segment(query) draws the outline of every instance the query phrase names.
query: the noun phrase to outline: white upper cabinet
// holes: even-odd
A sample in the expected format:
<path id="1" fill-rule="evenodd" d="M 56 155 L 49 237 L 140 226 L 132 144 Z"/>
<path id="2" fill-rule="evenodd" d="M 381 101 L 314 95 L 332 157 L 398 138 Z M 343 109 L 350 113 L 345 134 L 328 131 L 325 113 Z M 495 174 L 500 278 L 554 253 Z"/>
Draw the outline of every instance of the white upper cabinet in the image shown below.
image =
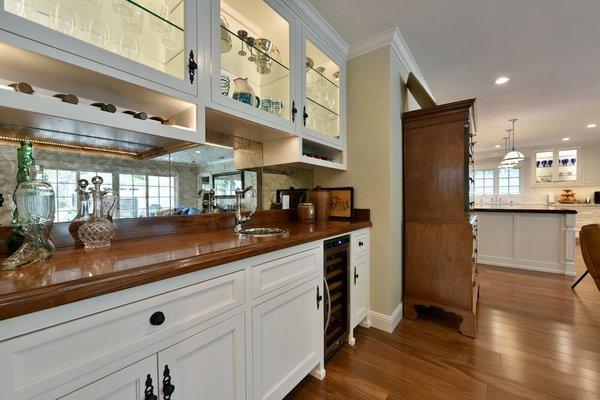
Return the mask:
<path id="1" fill-rule="evenodd" d="M 583 183 L 582 175 L 581 150 L 577 148 L 563 148 L 559 149 L 538 150 L 533 152 L 532 163 L 532 186 L 555 186 L 574 185 Z"/>
<path id="2" fill-rule="evenodd" d="M 297 86 L 295 80 L 298 75 L 295 60 L 296 19 L 286 7 L 274 1 L 252 0 L 212 0 L 211 84 L 212 88 L 212 101 L 230 110 L 229 112 L 247 119 L 258 121 L 270 126 L 290 132 L 295 130 L 295 120 L 298 116 L 293 113 L 293 109 L 298 107 L 295 102 Z"/>
<path id="3" fill-rule="evenodd" d="M 305 63 L 305 72 L 302 76 L 303 98 L 303 134 L 315 139 L 337 146 L 343 146 L 345 142 L 345 126 L 344 122 L 345 100 L 344 86 L 345 72 L 345 61 L 337 57 L 327 50 L 327 46 L 319 41 L 316 36 L 306 27 L 302 28 L 302 52 Z"/>
<path id="4" fill-rule="evenodd" d="M 198 59 L 196 38 L 197 20 L 197 0 L 0 0 L 0 26 L 5 30 L 44 44 L 167 87 L 193 95 L 197 95 Z"/>

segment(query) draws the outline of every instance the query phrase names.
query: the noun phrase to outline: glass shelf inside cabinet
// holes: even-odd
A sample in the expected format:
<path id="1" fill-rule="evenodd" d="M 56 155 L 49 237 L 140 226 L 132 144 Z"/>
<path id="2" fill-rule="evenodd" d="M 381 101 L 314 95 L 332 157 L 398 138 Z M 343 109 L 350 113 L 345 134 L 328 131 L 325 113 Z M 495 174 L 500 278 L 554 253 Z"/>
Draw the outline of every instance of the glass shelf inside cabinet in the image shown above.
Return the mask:
<path id="1" fill-rule="evenodd" d="M 577 152 L 576 148 L 571 150 L 559 150 L 558 155 L 558 180 L 561 182 L 570 182 L 577 181 Z"/>
<path id="2" fill-rule="evenodd" d="M 554 164 L 554 153 L 551 151 L 547 152 L 539 152 L 535 154 L 536 158 L 535 162 L 536 164 L 536 183 L 549 183 L 553 182 Z"/>
<path id="3" fill-rule="evenodd" d="M 185 0 L 171 4 L 163 0 L 113 0 L 109 1 L 99 0 L 5 0 L 5 10 L 21 17 L 122 56 L 182 79 L 184 74 L 185 48 Z"/>

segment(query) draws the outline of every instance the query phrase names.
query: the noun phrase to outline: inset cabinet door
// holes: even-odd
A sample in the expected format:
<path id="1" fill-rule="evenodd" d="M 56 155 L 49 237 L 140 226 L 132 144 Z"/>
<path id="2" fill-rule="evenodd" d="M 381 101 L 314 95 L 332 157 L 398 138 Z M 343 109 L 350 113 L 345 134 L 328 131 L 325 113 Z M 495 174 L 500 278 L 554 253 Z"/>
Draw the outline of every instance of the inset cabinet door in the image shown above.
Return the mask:
<path id="1" fill-rule="evenodd" d="M 317 365 L 323 344 L 323 299 L 322 276 L 263 303 L 253 308 L 253 349 L 253 383 L 255 400 L 280 399 Z"/>
<path id="2" fill-rule="evenodd" d="M 242 313 L 195 335 L 158 353 L 159 389 L 160 399 L 175 400 L 201 399 L 240 400 L 245 398 L 245 355 L 244 314 Z"/>
<path id="3" fill-rule="evenodd" d="M 305 62 L 305 72 L 302 78 L 303 83 L 304 103 L 301 113 L 302 117 L 303 133 L 316 139 L 320 139 L 332 144 L 340 146 L 344 145 L 345 123 L 345 95 L 344 91 L 345 69 L 345 63 L 334 56 L 329 52 L 325 50 L 325 46 L 319 46 L 319 40 L 304 26 L 302 36 L 303 58 Z"/>
<path id="4" fill-rule="evenodd" d="M 367 317 L 369 306 L 370 275 L 369 260 L 369 254 L 366 254 L 357 258 L 353 259 L 351 273 L 351 297 L 350 301 L 351 305 L 351 327 L 352 329 L 358 325 L 363 319 Z"/>
<path id="5" fill-rule="evenodd" d="M 197 0 L 110 0 L 2 0 L 0 4 L 0 25 L 4 29 L 36 41 L 97 62 L 105 65 L 193 95 L 197 93 L 198 70 L 198 51 L 196 46 L 197 18 Z"/>
<path id="6" fill-rule="evenodd" d="M 153 355 L 103 378 L 68 395 L 60 398 L 64 400 L 145 400 L 150 399 L 152 394 L 159 398 L 158 391 L 156 361 L 156 355 Z"/>
<path id="7" fill-rule="evenodd" d="M 212 0 L 212 101 L 235 111 L 237 116 L 247 116 L 251 119 L 260 119 L 262 123 L 291 131 L 295 130 L 294 120 L 299 116 L 292 111 L 299 107 L 294 97 L 297 90 L 295 56 L 296 18 L 277 1 L 265 0 Z"/>

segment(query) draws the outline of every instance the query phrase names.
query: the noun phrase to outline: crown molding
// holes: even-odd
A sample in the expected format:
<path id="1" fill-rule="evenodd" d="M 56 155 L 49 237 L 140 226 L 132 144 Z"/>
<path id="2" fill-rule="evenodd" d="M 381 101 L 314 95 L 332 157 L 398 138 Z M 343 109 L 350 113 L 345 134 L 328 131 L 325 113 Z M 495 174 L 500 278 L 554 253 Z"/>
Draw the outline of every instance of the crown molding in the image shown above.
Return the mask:
<path id="1" fill-rule="evenodd" d="M 299 14 L 304 24 L 309 26 L 318 36 L 322 37 L 343 60 L 346 60 L 349 52 L 350 46 L 313 6 L 305 0 L 294 0 L 287 3 L 298 14 Z"/>
<path id="2" fill-rule="evenodd" d="M 433 97 L 431 90 L 428 85 L 423 74 L 415 60 L 398 27 L 395 27 L 365 39 L 352 45 L 347 59 L 355 58 L 364 55 L 381 48 L 389 46 L 397 56 L 403 65 L 407 72 L 412 72 L 423 86 L 429 93 Z"/>

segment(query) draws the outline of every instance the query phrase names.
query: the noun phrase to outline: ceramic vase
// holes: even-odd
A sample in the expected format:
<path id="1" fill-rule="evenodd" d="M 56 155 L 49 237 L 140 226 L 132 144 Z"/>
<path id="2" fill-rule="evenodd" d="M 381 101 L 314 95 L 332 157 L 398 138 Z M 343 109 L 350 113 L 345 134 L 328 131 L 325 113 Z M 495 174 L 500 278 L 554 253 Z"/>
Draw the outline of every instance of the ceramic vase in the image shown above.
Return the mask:
<path id="1" fill-rule="evenodd" d="M 253 90 L 248 82 L 248 78 L 236 78 L 234 81 L 234 87 L 233 98 L 243 103 L 256 107 L 260 107 L 260 100 L 255 95 Z"/>

